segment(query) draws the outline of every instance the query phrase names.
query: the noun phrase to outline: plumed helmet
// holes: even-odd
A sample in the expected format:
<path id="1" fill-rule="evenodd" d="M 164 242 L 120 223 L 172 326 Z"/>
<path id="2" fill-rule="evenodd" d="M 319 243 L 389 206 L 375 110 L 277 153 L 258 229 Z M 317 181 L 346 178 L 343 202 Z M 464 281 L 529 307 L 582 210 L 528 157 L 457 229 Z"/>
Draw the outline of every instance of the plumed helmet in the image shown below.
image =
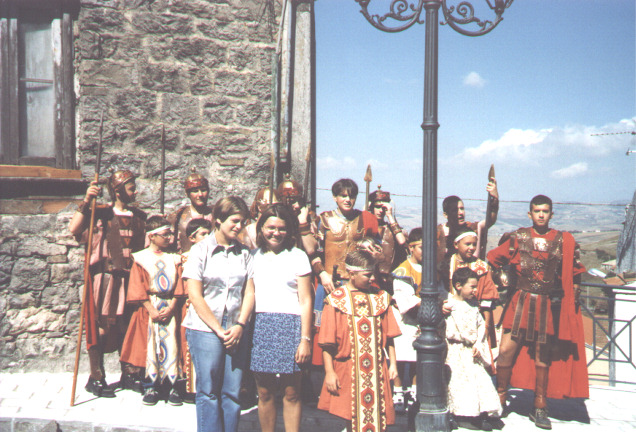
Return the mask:
<path id="1" fill-rule="evenodd" d="M 294 180 L 292 180 L 290 174 L 285 174 L 285 180 L 278 186 L 277 191 L 278 196 L 287 204 L 289 204 L 301 198 L 303 191 L 302 187 L 299 183 Z"/>
<path id="2" fill-rule="evenodd" d="M 253 218 L 257 217 L 259 213 L 261 213 L 271 204 L 280 202 L 277 191 L 268 187 L 264 187 L 258 191 L 252 204 L 250 210 Z"/>
<path id="3" fill-rule="evenodd" d="M 108 187 L 110 196 L 112 200 L 115 200 L 117 190 L 118 191 L 127 183 L 135 180 L 135 176 L 131 171 L 127 170 L 118 170 L 113 173 L 110 177 L 108 181 Z"/>
<path id="4" fill-rule="evenodd" d="M 184 186 L 186 193 L 193 189 L 200 188 L 204 188 L 209 190 L 209 184 L 207 179 L 203 175 L 196 173 L 193 169 L 191 174 L 187 176 L 184 182 Z"/>
<path id="5" fill-rule="evenodd" d="M 391 201 L 390 192 L 381 190 L 381 185 L 378 185 L 378 189 L 369 195 L 369 206 L 371 207 L 374 203 L 379 201 L 382 202 L 389 202 Z"/>

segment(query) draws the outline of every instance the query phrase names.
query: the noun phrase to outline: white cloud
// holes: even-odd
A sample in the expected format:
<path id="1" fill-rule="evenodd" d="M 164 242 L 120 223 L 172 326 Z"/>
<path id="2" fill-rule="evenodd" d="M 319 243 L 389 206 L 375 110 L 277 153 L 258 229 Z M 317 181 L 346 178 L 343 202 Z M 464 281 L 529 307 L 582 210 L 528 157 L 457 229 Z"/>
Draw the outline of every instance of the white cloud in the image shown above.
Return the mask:
<path id="1" fill-rule="evenodd" d="M 486 85 L 486 80 L 480 76 L 480 74 L 474 71 L 473 71 L 469 73 L 463 78 L 463 83 L 465 86 L 477 88 L 482 88 Z"/>
<path id="2" fill-rule="evenodd" d="M 320 170 L 331 170 L 335 169 L 340 170 L 351 169 L 356 167 L 356 162 L 353 158 L 349 157 L 345 157 L 341 159 L 337 159 L 331 156 L 317 158 L 317 168 Z"/>
<path id="3" fill-rule="evenodd" d="M 634 141 L 631 134 L 614 134 L 618 132 L 630 132 L 636 129 L 633 118 L 601 126 L 568 125 L 546 129 L 511 129 L 505 132 L 500 138 L 483 141 L 479 146 L 466 148 L 460 153 L 459 157 L 465 160 L 481 160 L 515 162 L 522 162 L 534 164 L 550 158 L 570 156 L 574 154 L 597 158 L 605 156 L 627 148 Z"/>
<path id="4" fill-rule="evenodd" d="M 588 164 L 585 162 L 578 162 L 566 167 L 556 170 L 551 173 L 551 177 L 557 179 L 562 179 L 578 177 L 588 172 Z"/>
<path id="5" fill-rule="evenodd" d="M 379 169 L 377 170 L 382 170 L 388 168 L 389 168 L 389 164 L 386 163 L 375 159 L 370 159 L 365 162 L 365 168 L 367 165 L 371 165 L 372 170 Z"/>

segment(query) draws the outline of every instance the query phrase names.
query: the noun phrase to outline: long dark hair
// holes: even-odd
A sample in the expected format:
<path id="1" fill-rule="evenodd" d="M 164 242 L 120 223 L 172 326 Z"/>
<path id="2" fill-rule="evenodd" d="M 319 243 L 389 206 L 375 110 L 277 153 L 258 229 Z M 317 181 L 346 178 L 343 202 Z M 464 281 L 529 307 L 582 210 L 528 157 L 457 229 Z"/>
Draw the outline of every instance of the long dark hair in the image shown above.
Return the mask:
<path id="1" fill-rule="evenodd" d="M 286 231 L 286 235 L 283 242 L 283 250 L 290 250 L 295 246 L 298 233 L 298 220 L 289 208 L 282 203 L 275 203 L 266 208 L 258 219 L 256 226 L 256 245 L 264 251 L 271 251 L 269 244 L 263 234 L 262 229 L 266 221 L 271 217 L 279 218 L 285 222 Z"/>

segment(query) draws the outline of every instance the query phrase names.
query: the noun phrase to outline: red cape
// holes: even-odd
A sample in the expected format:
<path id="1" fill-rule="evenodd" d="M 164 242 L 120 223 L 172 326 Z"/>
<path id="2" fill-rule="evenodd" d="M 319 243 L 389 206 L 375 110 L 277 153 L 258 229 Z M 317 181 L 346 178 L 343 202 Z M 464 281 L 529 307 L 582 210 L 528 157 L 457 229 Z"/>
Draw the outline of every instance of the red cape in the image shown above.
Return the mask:
<path id="1" fill-rule="evenodd" d="M 561 304 L 557 345 L 558 349 L 553 355 L 549 371 L 547 397 L 556 399 L 571 398 L 589 398 L 589 386 L 585 347 L 584 332 L 580 307 L 577 311 L 574 306 L 573 273 L 573 268 L 575 241 L 571 233 L 563 232 L 562 286 L 564 291 L 564 297 Z M 530 357 L 527 346 L 523 346 L 514 365 L 511 380 L 512 387 L 534 390 L 536 380 L 534 360 Z"/>

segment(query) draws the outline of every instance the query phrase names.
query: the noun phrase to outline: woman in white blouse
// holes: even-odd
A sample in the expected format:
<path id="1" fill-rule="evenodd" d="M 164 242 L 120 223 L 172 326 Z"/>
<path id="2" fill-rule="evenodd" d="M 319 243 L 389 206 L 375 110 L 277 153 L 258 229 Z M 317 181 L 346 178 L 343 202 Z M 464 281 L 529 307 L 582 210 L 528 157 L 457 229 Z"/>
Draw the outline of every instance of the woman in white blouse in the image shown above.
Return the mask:
<path id="1" fill-rule="evenodd" d="M 248 207 L 242 199 L 237 197 L 227 197 L 219 200 L 214 207 L 215 230 L 205 239 L 193 246 L 185 265 L 183 275 L 191 305 L 182 325 L 186 328 L 186 336 L 196 373 L 197 432 L 237 432 L 240 415 L 239 394 L 243 370 L 247 365 L 249 350 L 248 341 L 242 336 L 254 306 L 254 288 L 252 266 L 252 258 L 248 248 L 238 242 L 237 237 L 249 215 Z"/>
<path id="2" fill-rule="evenodd" d="M 298 233 L 297 218 L 284 204 L 273 204 L 265 210 L 257 222 L 256 228 L 258 249 L 252 251 L 256 302 L 253 344 L 250 369 L 254 372 L 259 396 L 258 411 L 262 432 L 275 431 L 276 411 L 274 397 L 280 387 L 284 390 L 283 405 L 283 416 L 286 432 L 299 431 L 302 408 L 300 395 L 301 375 L 300 365 L 309 362 L 311 355 L 312 294 L 310 280 L 311 268 L 307 254 L 295 246 Z"/>

